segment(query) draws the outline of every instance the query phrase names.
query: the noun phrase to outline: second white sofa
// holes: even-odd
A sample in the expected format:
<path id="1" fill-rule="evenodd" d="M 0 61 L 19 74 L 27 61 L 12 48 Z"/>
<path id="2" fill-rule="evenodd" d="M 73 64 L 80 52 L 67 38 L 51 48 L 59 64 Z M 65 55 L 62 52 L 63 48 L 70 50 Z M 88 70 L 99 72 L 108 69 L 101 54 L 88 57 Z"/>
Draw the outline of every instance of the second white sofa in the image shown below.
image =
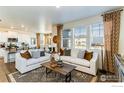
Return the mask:
<path id="1" fill-rule="evenodd" d="M 89 61 L 85 59 L 81 58 L 78 58 L 78 54 L 81 50 L 82 52 L 86 50 L 72 49 L 71 50 L 71 56 L 61 56 L 61 60 L 63 60 L 63 62 L 68 64 L 75 65 L 76 66 L 76 70 L 80 70 L 79 71 L 87 73 L 92 75 L 96 75 L 98 67 L 98 53 L 97 52 L 93 52 L 93 56 L 91 60 Z M 56 54 L 55 56 L 57 60 L 59 58 Z"/>

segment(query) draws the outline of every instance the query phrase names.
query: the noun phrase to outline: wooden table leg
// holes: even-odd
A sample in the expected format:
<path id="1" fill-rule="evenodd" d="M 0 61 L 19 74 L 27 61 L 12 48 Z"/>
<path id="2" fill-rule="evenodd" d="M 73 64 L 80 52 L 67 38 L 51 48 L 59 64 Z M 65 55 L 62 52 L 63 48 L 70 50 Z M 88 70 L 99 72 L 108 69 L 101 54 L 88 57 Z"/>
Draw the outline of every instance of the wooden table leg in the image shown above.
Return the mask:
<path id="1" fill-rule="evenodd" d="M 46 67 L 46 77 L 47 79 L 47 75 L 53 71 L 51 70 Z"/>
<path id="2" fill-rule="evenodd" d="M 47 77 L 47 73 L 48 75 L 47 71 L 47 67 L 46 70 L 46 79 Z"/>
<path id="3" fill-rule="evenodd" d="M 69 73 L 65 76 L 65 82 L 70 82 L 71 80 L 71 72 Z"/>

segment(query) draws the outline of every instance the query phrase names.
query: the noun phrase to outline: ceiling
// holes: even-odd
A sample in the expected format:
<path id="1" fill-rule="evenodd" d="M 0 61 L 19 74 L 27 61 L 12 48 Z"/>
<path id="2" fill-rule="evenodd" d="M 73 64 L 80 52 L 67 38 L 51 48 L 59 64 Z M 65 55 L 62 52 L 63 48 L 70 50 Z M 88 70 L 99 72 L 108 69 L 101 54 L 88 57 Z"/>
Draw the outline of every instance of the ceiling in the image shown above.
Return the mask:
<path id="1" fill-rule="evenodd" d="M 88 17 L 97 15 L 103 13 L 103 12 L 119 8 L 122 8 L 118 6 L 61 6 L 60 8 L 56 8 L 55 6 L 22 6 L 8 6 L 8 7 L 3 6 L 1 7 L 0 8 L 0 18 L 2 21 L 0 23 L 0 28 L 9 28 L 21 30 L 32 31 L 38 31 L 42 30 L 49 31 L 51 30 L 51 25 L 54 24 L 58 24 L 67 22 L 76 20 L 81 19 Z"/>

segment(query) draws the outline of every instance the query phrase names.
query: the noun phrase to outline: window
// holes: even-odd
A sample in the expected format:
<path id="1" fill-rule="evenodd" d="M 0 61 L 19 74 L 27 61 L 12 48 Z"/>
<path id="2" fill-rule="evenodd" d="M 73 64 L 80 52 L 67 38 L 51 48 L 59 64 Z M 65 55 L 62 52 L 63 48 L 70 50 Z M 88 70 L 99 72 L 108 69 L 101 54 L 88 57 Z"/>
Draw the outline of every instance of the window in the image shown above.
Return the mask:
<path id="1" fill-rule="evenodd" d="M 97 23 L 84 26 L 78 26 L 73 28 L 67 29 L 62 32 L 62 43 L 63 47 L 68 48 L 72 48 L 83 49 L 96 48 L 92 46 L 93 44 L 97 45 L 95 44 L 99 45 L 103 45 L 104 35 L 104 31 L 103 22 L 99 22 Z"/>
<path id="2" fill-rule="evenodd" d="M 63 37 L 62 41 L 64 49 L 65 48 L 71 48 L 72 40 L 72 31 L 69 29 L 67 29 L 63 31 L 62 36 Z"/>
<path id="3" fill-rule="evenodd" d="M 31 38 L 31 45 L 35 45 L 36 43 L 36 38 Z"/>
<path id="4" fill-rule="evenodd" d="M 82 27 L 78 27 L 74 28 L 74 47 L 77 48 L 82 49 L 86 49 L 87 37 L 87 31 L 85 27 L 81 26 Z"/>
<path id="5" fill-rule="evenodd" d="M 91 45 L 94 44 L 103 44 L 104 36 L 104 30 L 103 23 L 95 23 L 97 24 L 92 24 L 91 27 Z"/>

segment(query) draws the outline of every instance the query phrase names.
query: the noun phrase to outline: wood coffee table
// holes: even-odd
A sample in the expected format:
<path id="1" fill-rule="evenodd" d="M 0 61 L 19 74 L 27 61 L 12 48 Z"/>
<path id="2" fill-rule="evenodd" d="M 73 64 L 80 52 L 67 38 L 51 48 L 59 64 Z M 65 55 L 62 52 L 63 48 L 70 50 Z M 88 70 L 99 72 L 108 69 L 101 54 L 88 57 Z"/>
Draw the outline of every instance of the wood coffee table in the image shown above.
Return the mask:
<path id="1" fill-rule="evenodd" d="M 65 76 L 65 82 L 70 82 L 71 80 L 71 72 L 77 67 L 69 64 L 63 63 L 63 67 L 56 67 L 54 68 L 50 66 L 50 62 L 46 62 L 48 63 L 43 63 L 42 66 L 46 68 L 46 76 L 47 78 L 47 74 L 51 72 L 52 71 L 59 73 Z M 48 71 L 49 70 L 51 71 Z"/>

